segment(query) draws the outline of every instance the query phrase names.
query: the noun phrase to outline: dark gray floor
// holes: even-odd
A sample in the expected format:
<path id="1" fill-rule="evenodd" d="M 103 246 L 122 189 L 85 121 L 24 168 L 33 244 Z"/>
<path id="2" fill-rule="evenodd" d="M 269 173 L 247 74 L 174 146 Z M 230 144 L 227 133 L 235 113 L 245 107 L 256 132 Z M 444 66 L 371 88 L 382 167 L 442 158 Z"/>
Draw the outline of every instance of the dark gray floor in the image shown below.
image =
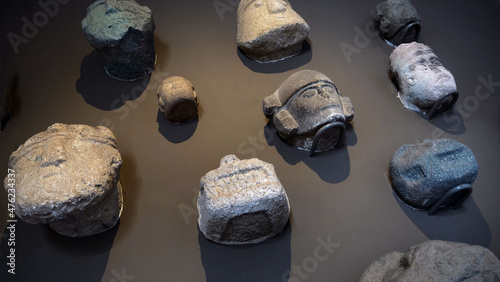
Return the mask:
<path id="1" fill-rule="evenodd" d="M 370 13 L 379 1 L 346 1 L 292 0 L 291 4 L 311 26 L 308 42 L 300 56 L 273 64 L 258 64 L 250 61 L 236 49 L 236 7 L 230 0 L 168 1 L 138 1 L 154 10 L 157 64 L 152 76 L 136 82 L 121 82 L 107 76 L 96 54 L 86 40 L 80 26 L 90 1 L 68 1 L 44 21 L 43 10 L 36 0 L 21 0 L 4 3 L 0 12 L 1 84 L 2 95 L 13 95 L 12 117 L 0 135 L 0 170 L 2 177 L 6 174 L 9 154 L 31 136 L 58 122 L 109 126 L 116 134 L 124 163 L 120 174 L 125 194 L 125 206 L 119 226 L 101 235 L 79 239 L 63 238 L 47 227 L 18 222 L 16 226 L 16 276 L 8 274 L 6 266 L 7 239 L 1 241 L 0 281 L 206 281 L 285 281 L 291 271 L 290 281 L 356 281 L 370 262 L 387 252 L 407 250 L 411 246 L 432 238 L 483 245 L 500 257 L 500 173 L 500 53 L 500 0 L 470 1 L 412 1 L 422 17 L 421 42 L 431 46 L 444 64 L 454 75 L 461 95 L 457 105 L 460 112 L 447 118 L 440 117 L 427 121 L 402 107 L 388 75 L 388 59 L 392 49 L 368 29 L 372 20 Z M 235 154 L 241 159 L 255 157 L 273 163 L 290 200 L 293 215 L 284 233 L 262 244 L 240 247 L 219 246 L 208 241 L 197 231 L 195 202 L 201 176 L 218 166 L 219 160 L 227 154 Z M 356 111 L 344 148 L 309 158 L 306 153 L 293 149 L 270 131 L 262 111 L 262 99 L 272 93 L 291 73 L 303 69 L 312 69 L 328 74 L 344 95 L 350 97 Z M 396 199 L 387 180 L 388 161 L 400 145 L 438 136 L 453 138 L 472 148 L 480 167 L 473 194 L 459 211 L 448 210 L 430 217 L 425 213 L 411 210 Z M 169 125 L 158 112 L 156 90 L 161 80 L 170 75 L 185 76 L 195 85 L 200 101 L 200 119 L 183 125 Z M 8 38 L 9 32 L 23 37 L 23 18 L 32 23 L 34 15 L 39 26 L 24 33 L 30 37 L 18 44 L 17 55 Z M 6 192 L 0 191 L 0 228 L 6 227 Z M 226 7 L 218 13 L 213 3 Z M 481 87 L 486 79 L 495 83 Z M 343 53 L 342 47 L 351 50 L 352 54 Z"/>

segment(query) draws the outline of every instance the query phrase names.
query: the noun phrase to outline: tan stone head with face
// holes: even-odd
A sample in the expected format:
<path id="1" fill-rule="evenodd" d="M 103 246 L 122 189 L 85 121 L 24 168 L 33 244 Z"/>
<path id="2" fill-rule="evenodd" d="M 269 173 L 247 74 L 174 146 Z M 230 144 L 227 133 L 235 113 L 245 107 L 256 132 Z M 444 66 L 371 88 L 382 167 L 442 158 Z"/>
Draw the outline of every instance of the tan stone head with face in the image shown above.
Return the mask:
<path id="1" fill-rule="evenodd" d="M 285 0 L 242 0 L 238 6 L 237 19 L 237 43 L 239 48 L 249 57 L 254 60 L 261 62 L 270 62 L 284 59 L 295 55 L 300 52 L 302 45 L 310 29 L 305 20 L 293 10 L 289 2 Z"/>

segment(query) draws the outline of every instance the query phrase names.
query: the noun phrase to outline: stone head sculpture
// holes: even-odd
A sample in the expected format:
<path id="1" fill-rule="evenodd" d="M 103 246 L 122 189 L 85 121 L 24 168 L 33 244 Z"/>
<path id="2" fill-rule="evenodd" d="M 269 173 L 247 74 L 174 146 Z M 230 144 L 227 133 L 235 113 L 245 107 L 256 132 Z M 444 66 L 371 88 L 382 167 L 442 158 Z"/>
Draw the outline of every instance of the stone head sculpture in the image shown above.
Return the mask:
<path id="1" fill-rule="evenodd" d="M 451 107 L 457 96 L 447 96 L 452 93 L 458 95 L 455 81 L 453 75 L 441 63 L 430 47 L 420 43 L 413 42 L 406 44 L 402 44 L 393 51 L 390 57 L 390 68 L 392 73 L 397 81 L 399 90 L 398 96 L 406 108 L 425 114 L 432 110 L 436 110 L 435 106 L 440 106 L 446 108 Z"/>
<path id="2" fill-rule="evenodd" d="M 392 156 L 389 167 L 391 180 L 394 190 L 404 202 L 414 208 L 426 210 L 431 215 L 441 208 L 450 206 L 456 208 L 472 193 L 472 184 L 478 175 L 478 164 L 472 150 L 465 145 L 451 139 L 425 139 L 421 144 L 406 144 L 400 147 Z"/>
<path id="3" fill-rule="evenodd" d="M 95 48 L 98 53 L 106 71 L 111 77 L 122 80 L 136 80 L 146 76 L 153 71 L 156 60 L 156 55 L 154 47 L 154 32 L 155 26 L 151 10 L 145 6 L 140 6 L 135 0 L 99 0 L 88 7 L 86 16 L 82 22 L 82 28 L 90 45 Z"/>
<path id="4" fill-rule="evenodd" d="M 8 168 L 16 172 L 15 192 L 16 196 L 16 215 L 26 222 L 36 224 L 49 224 L 57 232 L 68 237 L 80 237 L 93 235 L 112 228 L 117 222 L 120 217 L 123 207 L 123 197 L 122 190 L 119 180 L 122 161 L 121 156 L 117 149 L 116 138 L 110 129 L 101 126 L 95 127 L 84 125 L 69 125 L 56 123 L 46 130 L 31 137 L 10 156 Z M 7 177 L 3 183 L 7 192 L 11 187 Z"/>
<path id="5" fill-rule="evenodd" d="M 417 41 L 420 31 L 420 17 L 414 6 L 407 0 L 387 0 L 377 5 L 375 19 L 381 36 L 393 44 L 398 45 L 402 43 L 407 43 Z"/>
<path id="6" fill-rule="evenodd" d="M 310 29 L 304 19 L 293 10 L 290 4 L 287 0 L 242 0 L 238 6 L 237 17 L 237 46 L 250 58 L 259 62 L 271 62 L 280 60 L 297 55 L 301 50 L 303 42 L 307 36 Z"/>
<path id="7" fill-rule="evenodd" d="M 313 154 L 317 151 L 325 151 L 333 148 L 339 140 L 341 132 L 346 129 L 344 124 L 352 120 L 354 113 L 350 99 L 346 97 L 342 97 L 337 88 L 327 76 L 319 72 L 311 70 L 304 70 L 295 73 L 285 80 L 275 93 L 265 98 L 263 102 L 263 109 L 264 113 L 276 127 L 280 136 L 301 150 L 308 150 Z M 330 124 L 338 125 L 330 128 Z"/>
<path id="8" fill-rule="evenodd" d="M 189 121 L 197 117 L 198 111 L 198 105 L 197 94 L 194 87 L 188 79 L 178 76 L 172 76 L 163 80 L 159 87 L 157 95 L 159 103 L 160 110 L 168 121 L 172 123 L 180 123 Z"/>

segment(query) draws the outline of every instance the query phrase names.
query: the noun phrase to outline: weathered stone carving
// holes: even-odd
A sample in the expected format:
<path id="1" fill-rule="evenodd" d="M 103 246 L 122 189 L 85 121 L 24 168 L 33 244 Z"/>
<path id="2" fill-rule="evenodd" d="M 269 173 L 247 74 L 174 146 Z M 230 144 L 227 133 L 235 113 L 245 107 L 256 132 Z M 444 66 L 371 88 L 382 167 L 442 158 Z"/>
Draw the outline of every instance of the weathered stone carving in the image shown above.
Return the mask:
<path id="1" fill-rule="evenodd" d="M 375 19 L 380 33 L 382 37 L 394 45 L 398 45 L 402 43 L 409 43 L 418 40 L 420 29 L 420 17 L 414 6 L 407 0 L 387 0 L 377 5 Z"/>
<path id="2" fill-rule="evenodd" d="M 393 51 L 390 57 L 390 65 L 391 71 L 397 81 L 399 90 L 398 96 L 405 107 L 414 111 L 424 114 L 437 109 L 433 108 L 437 102 L 440 106 L 445 109 L 453 105 L 453 102 L 457 97 L 448 96 L 445 100 L 441 100 L 446 95 L 452 93 L 458 93 L 454 77 L 441 63 L 430 47 L 420 43 L 412 42 L 414 43 L 402 44 Z"/>
<path id="3" fill-rule="evenodd" d="M 467 282 L 480 281 L 500 281 L 500 262 L 496 256 L 489 250 L 481 246 L 455 242 L 433 240 L 411 247 L 406 253 L 396 252 L 389 253 L 370 264 L 361 277 L 360 282 L 387 281 L 387 282 L 406 281 L 463 281 Z"/>
<path id="4" fill-rule="evenodd" d="M 275 93 L 265 98 L 263 102 L 263 112 L 275 126 L 280 136 L 299 149 L 314 152 L 319 152 L 331 149 L 337 144 L 345 128 L 344 124 L 353 120 L 354 112 L 350 99 L 341 95 L 337 88 L 327 76 L 319 72 L 311 70 L 303 70 L 293 74 L 282 83 Z M 337 125 L 330 128 L 330 124 Z"/>
<path id="5" fill-rule="evenodd" d="M 99 0 L 88 7 L 86 16 L 82 22 L 82 27 L 91 46 L 97 50 L 106 71 L 112 77 L 122 80 L 135 80 L 146 76 L 152 72 L 156 61 L 156 56 L 154 48 L 154 32 L 155 26 L 151 11 L 148 7 L 139 5 L 133 0 Z"/>
<path id="6" fill-rule="evenodd" d="M 472 184 L 476 178 L 478 173 L 478 165 L 474 155 L 468 147 L 452 139 L 428 139 L 418 144 L 408 144 L 404 145 L 397 150 L 392 157 L 390 163 L 390 175 L 394 190 L 404 202 L 415 208 L 428 210 L 437 201 L 451 189 L 457 185 L 466 184 Z"/>
<path id="7" fill-rule="evenodd" d="M 238 6 L 237 15 L 237 46 L 250 58 L 259 62 L 271 62 L 285 59 L 297 55 L 301 50 L 303 41 L 305 40 L 309 32 L 310 28 L 303 18 L 294 11 L 287 0 L 242 0 Z"/>
<path id="8" fill-rule="evenodd" d="M 289 202 L 284 189 L 275 173 L 273 165 L 257 159 L 240 160 L 234 155 L 229 155 L 221 159 L 220 167 L 209 172 L 201 178 L 198 205 L 199 216 L 198 223 L 200 230 L 206 238 L 219 244 L 235 245 L 257 243 L 281 233 L 288 220 L 290 211 Z"/>
<path id="9" fill-rule="evenodd" d="M 177 76 L 172 76 L 163 80 L 159 88 L 157 95 L 159 102 L 161 112 L 162 112 L 167 120 L 172 123 L 179 123 L 186 122 L 195 118 L 196 118 L 198 111 L 198 104 L 197 95 L 193 85 L 185 78 Z"/>
<path id="10" fill-rule="evenodd" d="M 54 230 L 63 235 L 74 237 L 88 236 L 102 232 L 113 227 L 119 219 L 123 206 L 122 190 L 119 181 L 120 169 L 122 162 L 121 157 L 116 147 L 116 140 L 114 135 L 108 128 L 100 126 L 94 127 L 83 125 L 68 125 L 56 123 L 43 132 L 37 134 L 30 138 L 11 155 L 9 161 L 9 168 L 15 171 L 16 214 L 21 219 L 29 223 L 38 224 L 49 224 Z M 11 189 L 7 177 L 4 182 L 5 189 Z"/>

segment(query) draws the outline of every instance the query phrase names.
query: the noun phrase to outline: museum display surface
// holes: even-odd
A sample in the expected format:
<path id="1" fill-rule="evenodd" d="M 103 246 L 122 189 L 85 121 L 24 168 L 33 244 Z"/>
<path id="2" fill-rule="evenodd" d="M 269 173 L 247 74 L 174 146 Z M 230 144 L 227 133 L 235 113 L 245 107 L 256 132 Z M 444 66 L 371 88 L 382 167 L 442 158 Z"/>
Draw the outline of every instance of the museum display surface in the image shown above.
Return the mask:
<path id="1" fill-rule="evenodd" d="M 199 196 L 197 206 L 199 214 L 198 225 L 205 238 L 221 244 L 235 245 L 259 243 L 282 232 L 288 221 L 290 210 L 290 206 L 286 193 L 275 172 L 273 165 L 257 159 L 240 160 L 234 155 L 228 155 L 220 160 L 220 167 L 209 172 L 201 178 Z"/>
<path id="2" fill-rule="evenodd" d="M 500 281 L 500 262 L 498 258 L 487 249 L 481 246 L 474 245 L 474 246 L 462 243 L 435 240 L 428 241 L 412 247 L 406 253 L 398 252 L 388 253 L 372 263 L 363 274 L 359 282 L 388 281 L 386 282 L 408 281 Z"/>
<path id="3" fill-rule="evenodd" d="M 388 41 L 389 43 L 397 46 L 403 43 L 410 43 L 418 40 L 421 28 L 420 21 L 420 17 L 414 6 L 407 0 L 387 0 L 382 2 L 376 6 L 376 14 L 375 19 L 376 25 L 380 33 L 381 37 Z"/>
<path id="4" fill-rule="evenodd" d="M 449 70 L 443 66 L 431 48 L 421 43 L 412 42 L 403 44 L 397 47 L 392 53 L 390 57 L 390 65 L 391 71 L 398 84 L 398 96 L 405 107 L 414 111 L 421 113 L 430 119 L 438 110 L 444 111 L 452 107 L 458 98 L 457 88 L 454 77 Z"/>
<path id="5" fill-rule="evenodd" d="M 198 109 L 198 101 L 196 91 L 190 81 L 182 77 L 174 76 L 170 76 L 162 81 L 159 87 L 157 95 L 159 103 L 160 110 L 168 121 L 172 123 L 180 123 L 189 121 L 197 117 Z"/>
<path id="6" fill-rule="evenodd" d="M 431 215 L 442 205 L 458 207 L 472 192 L 472 185 L 478 174 L 478 164 L 472 151 L 465 145 L 451 139 L 425 139 L 423 143 L 402 145 L 392 156 L 389 167 L 391 181 L 395 191 L 404 202 L 417 209 L 430 210 Z"/>
<path id="7" fill-rule="evenodd" d="M 156 56 L 154 46 L 154 32 L 155 26 L 151 10 L 145 6 L 141 6 L 133 0 L 99 0 L 88 7 L 86 16 L 82 22 L 82 28 L 91 46 L 97 50 L 107 72 L 112 77 L 123 80 L 134 80 L 142 78 L 152 72 L 156 60 Z"/>
<path id="8" fill-rule="evenodd" d="M 243 0 L 239 2 L 237 13 L 237 46 L 250 58 L 259 62 L 272 62 L 282 60 L 297 55 L 301 51 L 303 43 L 309 33 L 310 27 L 305 21 L 297 12 L 293 10 L 288 0 Z"/>
<path id="9" fill-rule="evenodd" d="M 93 127 L 85 125 L 67 125 L 58 123 L 48 127 L 46 131 L 37 134 L 30 138 L 14 152 L 10 155 L 9 164 L 9 170 L 17 175 L 15 185 L 9 185 L 9 177 L 5 177 L 4 186 L 6 191 L 14 186 L 16 195 L 15 212 L 17 217 L 29 223 L 36 224 L 48 224 L 57 232 L 65 236 L 76 237 L 90 236 L 110 229 L 117 223 L 123 208 L 123 196 L 119 179 L 122 162 L 121 156 L 116 148 L 116 139 L 111 130 L 105 127 Z"/>
<path id="10" fill-rule="evenodd" d="M 10 118 L 0 134 L 0 172 L 15 184 L 21 180 L 20 175 L 8 171 L 9 156 L 30 138 L 56 123 L 104 126 L 113 131 L 121 158 L 120 181 L 123 192 L 123 211 L 116 225 L 105 232 L 85 237 L 61 236 L 46 224 L 30 224 L 9 213 L 17 195 L 0 188 L 0 281 L 358 281 L 369 265 L 385 254 L 395 251 L 406 253 L 408 248 L 429 240 L 441 240 L 483 246 L 500 258 L 500 192 L 498 188 L 500 108 L 500 38 L 496 35 L 500 29 L 500 2 L 495 0 L 469 1 L 410 1 L 421 17 L 420 42 L 430 47 L 454 77 L 460 93 L 453 111 L 428 120 L 405 108 L 397 97 L 397 88 L 390 78 L 389 58 L 394 48 L 381 39 L 374 22 L 375 6 L 382 1 L 357 1 L 289 0 L 293 8 L 311 28 L 300 54 L 277 62 L 262 64 L 249 59 L 236 45 L 238 1 L 205 1 L 138 0 L 138 5 L 150 7 L 155 21 L 154 40 L 157 62 L 151 74 L 134 81 L 118 81 L 107 74 L 96 50 L 88 42 L 80 24 L 93 0 L 22 0 L 6 2 L 0 13 L 0 98 L 10 101 Z M 273 165 L 288 198 L 291 209 L 289 219 L 282 232 L 257 244 L 221 245 L 207 239 L 199 229 L 197 204 L 201 176 L 218 167 L 221 158 L 232 153 L 242 160 L 256 158 Z M 355 118 L 347 124 L 343 145 L 312 157 L 280 137 L 263 113 L 262 102 L 293 74 L 302 70 L 315 70 L 329 77 L 355 108 Z M 479 167 L 473 192 L 457 210 L 443 209 L 432 216 L 409 207 L 399 200 L 391 186 L 389 167 L 391 156 L 404 144 L 419 144 L 424 139 L 452 139 L 471 148 Z M 158 90 L 163 79 L 179 75 L 192 82 L 198 95 L 198 117 L 186 123 L 170 124 L 159 109 Z"/>
<path id="11" fill-rule="evenodd" d="M 263 100 L 263 110 L 266 117 L 270 119 L 281 137 L 299 149 L 309 151 L 311 155 L 334 148 L 345 133 L 345 124 L 353 120 L 354 110 L 349 98 L 342 96 L 329 77 L 319 72 L 311 70 L 303 70 L 293 74 L 283 82 L 274 93 Z"/>

